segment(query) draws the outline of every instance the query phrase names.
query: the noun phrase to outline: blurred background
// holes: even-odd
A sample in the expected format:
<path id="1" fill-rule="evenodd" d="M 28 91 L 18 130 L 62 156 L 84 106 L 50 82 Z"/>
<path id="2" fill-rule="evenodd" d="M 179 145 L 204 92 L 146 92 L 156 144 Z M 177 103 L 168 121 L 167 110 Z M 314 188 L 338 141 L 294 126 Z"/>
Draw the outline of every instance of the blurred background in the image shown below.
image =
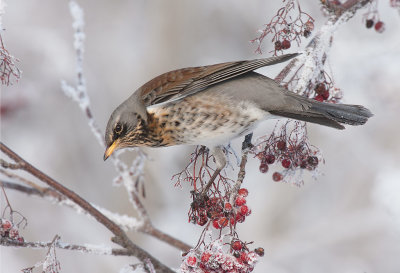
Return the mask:
<path id="1" fill-rule="evenodd" d="M 254 247 L 261 246 L 267 251 L 254 272 L 298 273 L 325 272 L 400 272 L 400 131 L 399 127 L 400 101 L 400 19 L 398 11 L 389 7 L 389 0 L 379 1 L 380 16 L 387 29 L 381 34 L 366 28 L 362 20 L 363 10 L 336 32 L 329 60 L 335 82 L 344 92 L 344 102 L 366 105 L 376 115 L 363 127 L 349 127 L 343 131 L 309 125 L 310 142 L 322 150 L 326 162 L 317 181 L 308 176 L 303 187 L 271 181 L 271 169 L 266 175 L 258 172 L 259 160 L 250 159 L 244 186 L 251 192 L 247 201 L 253 213 L 238 229 L 241 240 L 254 241 Z M 86 48 L 84 66 L 93 114 L 103 131 L 111 111 L 137 88 L 159 74 L 177 68 L 268 56 L 272 46 L 269 41 L 264 41 L 262 56 L 254 54 L 255 46 L 249 43 L 282 5 L 281 1 L 204 0 L 200 1 L 122 1 L 88 0 L 78 2 L 85 11 Z M 116 212 L 135 216 L 124 189 L 111 186 L 116 173 L 111 162 L 103 162 L 103 150 L 95 140 L 79 107 L 62 93 L 60 86 L 61 79 L 75 85 L 75 53 L 73 47 L 72 21 L 67 1 L 52 1 L 8 0 L 3 20 L 3 40 L 8 50 L 19 59 L 23 75 L 18 83 L 1 89 L 1 103 L 15 106 L 1 115 L 1 140 L 29 162 L 90 201 Z M 170 177 L 185 166 L 194 147 L 173 147 L 158 149 L 145 149 L 152 159 L 146 163 L 146 206 L 155 226 L 191 245 L 196 245 L 201 229 L 187 222 L 190 197 L 188 187 L 176 188 Z M 13 207 L 28 218 L 28 227 L 20 232 L 27 241 L 50 241 L 58 233 L 64 242 L 112 245 L 109 241 L 111 234 L 97 222 L 64 207 L 8 190 L 7 195 Z M 56 250 L 63 272 L 118 272 L 125 264 L 137 262 L 133 258 L 94 255 L 68 251 Z M 0 247 L 0 271 L 6 273 L 19 271 L 44 259 L 47 250 L 19 249 Z M 131 232 L 133 240 L 169 266 L 177 268 L 181 263 L 180 252 L 154 238 Z M 314 17 L 317 30 L 326 21 L 316 1 L 303 1 L 302 9 Z M 266 121 L 256 132 L 257 136 L 271 132 L 274 121 Z M 267 76 L 274 77 L 283 66 L 263 70 Z M 288 52 L 304 49 L 306 41 L 300 49 L 293 46 Z M 238 148 L 241 139 L 234 142 Z"/>

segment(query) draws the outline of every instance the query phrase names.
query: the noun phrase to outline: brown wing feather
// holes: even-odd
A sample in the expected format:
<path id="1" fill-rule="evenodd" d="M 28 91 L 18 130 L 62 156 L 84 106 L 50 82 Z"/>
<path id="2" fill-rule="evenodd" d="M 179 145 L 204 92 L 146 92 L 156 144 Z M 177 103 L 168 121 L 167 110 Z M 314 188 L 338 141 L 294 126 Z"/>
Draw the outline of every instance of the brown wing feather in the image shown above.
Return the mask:
<path id="1" fill-rule="evenodd" d="M 229 79 L 236 77 L 265 66 L 271 65 L 286 61 L 300 54 L 294 53 L 296 54 L 288 54 L 276 57 L 246 61 L 241 61 L 222 63 L 213 65 L 187 68 L 171 71 L 158 76 L 145 84 L 141 87 L 140 92 L 142 98 L 146 106 L 163 102 L 173 99 L 178 99 L 205 89 L 210 86 Z"/>

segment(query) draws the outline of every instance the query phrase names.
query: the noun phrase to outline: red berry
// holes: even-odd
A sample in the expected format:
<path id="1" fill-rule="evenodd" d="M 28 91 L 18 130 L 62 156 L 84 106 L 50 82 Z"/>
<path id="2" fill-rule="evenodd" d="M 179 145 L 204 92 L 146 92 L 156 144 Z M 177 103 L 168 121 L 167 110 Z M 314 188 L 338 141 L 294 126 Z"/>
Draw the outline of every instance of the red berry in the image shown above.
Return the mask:
<path id="1" fill-rule="evenodd" d="M 282 48 L 282 43 L 280 41 L 276 41 L 275 44 L 275 50 L 281 50 Z"/>
<path id="2" fill-rule="evenodd" d="M 231 246 L 233 250 L 237 250 L 238 251 L 242 249 L 242 243 L 240 241 L 236 240 L 237 241 L 233 241 L 231 245 Z"/>
<path id="3" fill-rule="evenodd" d="M 241 205 L 239 212 L 240 210 L 240 214 L 245 215 L 249 212 L 249 210 L 248 206 L 244 205 L 242 207 Z"/>
<path id="4" fill-rule="evenodd" d="M 186 260 L 187 265 L 191 267 L 194 267 L 195 266 L 197 262 L 197 258 L 194 256 L 189 256 Z"/>
<path id="5" fill-rule="evenodd" d="M 320 95 L 317 95 L 314 99 L 320 102 L 323 102 L 324 100 L 323 96 L 319 94 Z"/>
<path id="6" fill-rule="evenodd" d="M 24 243 L 24 238 L 20 236 L 17 238 L 17 241 L 20 243 Z"/>
<path id="7" fill-rule="evenodd" d="M 230 223 L 233 227 L 235 225 L 236 221 L 235 217 L 230 217 Z"/>
<path id="8" fill-rule="evenodd" d="M 290 41 L 286 40 L 285 39 L 282 43 L 282 49 L 288 49 L 292 46 L 291 45 Z"/>
<path id="9" fill-rule="evenodd" d="M 270 154 L 266 155 L 265 159 L 268 164 L 273 164 L 275 161 L 275 156 L 273 154 Z"/>
<path id="10" fill-rule="evenodd" d="M 204 263 L 208 262 L 210 258 L 212 255 L 212 254 L 208 252 L 204 252 L 201 257 L 201 262 Z"/>
<path id="11" fill-rule="evenodd" d="M 6 231 L 7 231 L 12 228 L 10 227 L 12 226 L 10 221 L 5 219 L 3 219 L 1 220 L 2 226 L 2 228 Z"/>
<path id="12" fill-rule="evenodd" d="M 267 164 L 265 163 L 261 163 L 259 169 L 261 173 L 266 173 L 267 172 L 269 168 Z"/>
<path id="13" fill-rule="evenodd" d="M 248 190 L 245 188 L 240 188 L 238 191 L 238 193 L 240 196 L 247 197 L 248 195 Z"/>
<path id="14" fill-rule="evenodd" d="M 316 89 L 314 89 L 317 94 L 321 94 L 325 91 L 327 91 L 326 86 L 324 83 L 318 83 L 315 88 Z"/>
<path id="15" fill-rule="evenodd" d="M 288 159 L 283 159 L 282 162 L 281 161 L 283 167 L 285 168 L 289 168 L 291 165 L 291 161 Z"/>
<path id="16" fill-rule="evenodd" d="M 245 220 L 245 216 L 239 213 L 238 214 L 237 212 L 235 221 L 239 223 L 243 223 Z"/>
<path id="17" fill-rule="evenodd" d="M 259 247 L 255 249 L 254 252 L 258 255 L 262 257 L 263 255 L 264 257 L 264 253 L 265 253 L 263 248 L 261 247 Z"/>
<path id="18" fill-rule="evenodd" d="M 276 144 L 277 148 L 280 150 L 285 150 L 286 148 L 286 142 L 282 140 L 280 142 L 279 140 Z"/>
<path id="19" fill-rule="evenodd" d="M 232 209 L 232 205 L 229 203 L 225 203 L 224 208 L 226 211 L 231 211 Z"/>
<path id="20" fill-rule="evenodd" d="M 274 181 L 277 182 L 282 180 L 283 178 L 282 174 L 278 172 L 274 172 L 273 176 L 272 176 Z"/>
<path id="21" fill-rule="evenodd" d="M 226 217 L 222 217 L 218 220 L 220 221 L 218 222 L 220 227 L 222 228 L 227 226 L 229 222 L 229 221 Z"/>
<path id="22" fill-rule="evenodd" d="M 217 229 L 221 229 L 221 227 L 219 223 L 219 219 L 214 219 L 212 223 L 214 228 Z"/>
<path id="23" fill-rule="evenodd" d="M 318 158 L 314 156 L 309 156 L 307 160 L 308 164 L 310 164 L 310 165 L 315 167 L 316 166 L 318 165 Z"/>
<path id="24" fill-rule="evenodd" d="M 385 26 L 383 22 L 382 21 L 378 21 L 375 25 L 375 30 L 379 33 L 380 33 L 384 32 L 385 28 Z"/>
<path id="25" fill-rule="evenodd" d="M 373 24 L 374 26 L 374 21 L 372 19 L 368 19 L 367 21 L 366 19 L 366 28 L 372 28 Z"/>
<path id="26" fill-rule="evenodd" d="M 324 91 L 320 94 L 324 100 L 328 99 L 330 94 L 329 95 L 329 91 L 327 90 Z"/>
<path id="27" fill-rule="evenodd" d="M 241 260 L 246 263 L 248 262 L 248 256 L 246 252 L 242 252 L 240 256 L 240 260 Z"/>
<path id="28" fill-rule="evenodd" d="M 197 222 L 198 225 L 203 226 L 207 223 L 208 220 L 206 216 L 200 216 L 200 217 Z"/>
<path id="29" fill-rule="evenodd" d="M 246 204 L 246 199 L 242 196 L 240 195 L 236 198 L 235 203 L 237 206 L 241 206 L 245 204 Z"/>
<path id="30" fill-rule="evenodd" d="M 305 24 L 305 28 L 310 31 L 313 31 L 314 27 L 314 23 L 311 21 L 307 21 Z"/>

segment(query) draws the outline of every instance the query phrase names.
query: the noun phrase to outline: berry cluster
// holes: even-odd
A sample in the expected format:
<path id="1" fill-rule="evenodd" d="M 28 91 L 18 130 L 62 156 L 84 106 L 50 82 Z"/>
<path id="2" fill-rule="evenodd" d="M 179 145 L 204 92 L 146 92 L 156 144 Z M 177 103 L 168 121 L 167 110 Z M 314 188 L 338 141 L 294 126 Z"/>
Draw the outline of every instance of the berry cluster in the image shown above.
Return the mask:
<path id="1" fill-rule="evenodd" d="M 186 255 L 181 266 L 181 272 L 212 273 L 225 273 L 229 272 L 246 273 L 253 271 L 256 262 L 259 257 L 264 255 L 264 249 L 260 248 L 250 251 L 244 243 L 238 240 L 233 240 L 230 245 L 230 251 L 225 251 L 222 247 L 222 242 L 219 240 L 218 244 L 212 243 L 204 248 L 206 250 L 197 252 L 193 251 Z"/>
<path id="2" fill-rule="evenodd" d="M 272 35 L 272 41 L 275 47 L 273 51 L 275 56 L 282 52 L 282 51 L 290 48 L 293 41 L 296 41 L 299 45 L 302 37 L 308 38 L 314 29 L 314 19 L 308 14 L 302 11 L 298 1 L 290 0 L 286 2 L 285 6 L 279 9 L 277 13 L 266 26 L 263 30 L 260 30 L 261 34 L 258 38 L 251 40 L 251 42 L 259 44 L 256 52 L 261 53 L 261 49 L 260 46 L 265 37 L 270 34 Z"/>
<path id="3" fill-rule="evenodd" d="M 214 197 L 210 198 L 208 196 L 204 196 L 200 194 L 196 194 L 192 192 L 193 200 L 189 214 L 190 221 L 203 227 L 210 219 L 214 228 L 219 229 L 229 226 L 234 226 L 238 223 L 244 222 L 246 216 L 250 216 L 251 211 L 246 204 L 246 198 L 248 195 L 248 189 L 242 188 L 238 190 L 238 194 L 234 201 L 234 205 L 230 203 L 223 198 Z"/>
<path id="4" fill-rule="evenodd" d="M 18 226 L 13 225 L 12 222 L 4 218 L 0 218 L 0 236 L 4 238 L 4 237 L 22 243 L 24 242 L 24 238 L 23 237 L 19 235 L 19 231 L 17 227 Z"/>
<path id="5" fill-rule="evenodd" d="M 384 32 L 385 28 L 385 24 L 381 21 L 379 21 L 375 22 L 374 19 L 367 19 L 365 23 L 366 24 L 366 28 L 370 29 L 370 28 L 374 27 L 375 31 L 378 31 L 376 32 L 380 33 Z"/>
<path id="6" fill-rule="evenodd" d="M 272 176 L 274 181 L 278 182 L 284 179 L 287 174 L 298 169 L 306 169 L 310 171 L 315 170 L 319 163 L 319 152 L 316 148 L 309 145 L 305 132 L 305 123 L 296 122 L 292 131 L 288 134 L 287 130 L 288 130 L 287 126 L 289 122 L 287 122 L 281 129 L 281 133 L 278 135 L 272 134 L 268 139 L 261 142 L 260 144 L 256 145 L 253 151 L 260 160 L 260 172 L 267 173 L 270 165 L 280 162 L 279 163 L 284 168 L 282 172 L 274 172 Z"/>

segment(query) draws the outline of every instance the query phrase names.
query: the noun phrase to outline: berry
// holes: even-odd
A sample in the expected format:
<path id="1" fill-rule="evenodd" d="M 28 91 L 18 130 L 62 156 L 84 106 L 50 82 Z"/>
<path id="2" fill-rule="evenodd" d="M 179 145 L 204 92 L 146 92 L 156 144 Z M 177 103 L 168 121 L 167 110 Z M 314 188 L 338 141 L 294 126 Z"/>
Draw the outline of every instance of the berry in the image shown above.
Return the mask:
<path id="1" fill-rule="evenodd" d="M 307 38 L 311 35 L 311 31 L 310 31 L 306 29 L 305 31 L 304 29 L 303 35 L 306 39 Z"/>
<path id="2" fill-rule="evenodd" d="M 239 223 L 243 223 L 245 219 L 245 216 L 239 213 L 236 215 L 236 217 L 235 221 Z"/>
<path id="3" fill-rule="evenodd" d="M 281 161 L 283 167 L 285 168 L 289 168 L 291 165 L 291 161 L 288 159 L 283 159 L 282 162 Z"/>
<path id="4" fill-rule="evenodd" d="M 318 158 L 314 156 L 309 156 L 307 160 L 308 164 L 315 167 L 316 166 L 318 165 Z"/>
<path id="5" fill-rule="evenodd" d="M 224 208 L 226 211 L 231 211 L 232 209 L 232 205 L 229 203 L 225 203 Z"/>
<path id="6" fill-rule="evenodd" d="M 220 227 L 222 228 L 227 226 L 229 222 L 229 220 L 225 217 L 221 217 L 218 222 Z"/>
<path id="7" fill-rule="evenodd" d="M 250 211 L 249 210 L 248 206 L 244 205 L 242 206 L 241 206 L 239 211 L 240 213 L 240 214 L 244 215 L 248 215 L 246 214 Z"/>
<path id="8" fill-rule="evenodd" d="M 378 21 L 375 25 L 374 27 L 377 32 L 380 33 L 384 32 L 385 28 L 385 26 L 383 22 L 382 21 Z"/>
<path id="9" fill-rule="evenodd" d="M 267 172 L 269 168 L 267 163 L 261 163 L 259 169 L 261 173 L 265 173 Z"/>
<path id="10" fill-rule="evenodd" d="M 17 240 L 19 243 L 24 243 L 24 238 L 20 236 L 19 237 L 18 235 Z"/>
<path id="11" fill-rule="evenodd" d="M 275 161 L 275 156 L 273 154 L 270 154 L 266 155 L 265 159 L 267 164 L 273 164 Z"/>
<path id="12" fill-rule="evenodd" d="M 233 241 L 231 245 L 231 246 L 233 250 L 237 250 L 238 251 L 242 249 L 242 243 L 240 241 L 236 240 L 237 241 Z"/>
<path id="13" fill-rule="evenodd" d="M 282 43 L 280 41 L 276 41 L 275 44 L 275 50 L 281 50 L 282 48 Z"/>
<path id="14" fill-rule="evenodd" d="M 13 227 L 14 228 L 10 229 L 9 233 L 9 237 L 13 239 L 17 239 L 17 238 L 19 234 L 18 229 Z"/>
<path id="15" fill-rule="evenodd" d="M 314 99 L 320 102 L 323 102 L 324 100 L 323 96 L 319 94 L 320 95 L 317 95 Z"/>
<path id="16" fill-rule="evenodd" d="M 305 24 L 305 26 L 306 30 L 311 31 L 309 32 L 313 31 L 314 27 L 314 23 L 311 21 L 307 21 Z"/>
<path id="17" fill-rule="evenodd" d="M 248 260 L 248 256 L 246 252 L 242 252 L 240 256 L 240 260 L 241 260 L 246 263 L 247 261 L 248 263 L 249 258 Z"/>
<path id="18" fill-rule="evenodd" d="M 264 249 L 261 247 L 259 247 L 255 249 L 254 252 L 258 255 L 262 257 L 263 255 L 264 257 Z"/>
<path id="19" fill-rule="evenodd" d="M 305 169 L 307 166 L 307 161 L 303 160 L 300 164 L 300 168 L 303 169 Z"/>
<path id="20" fill-rule="evenodd" d="M 328 99 L 330 94 L 329 95 L 329 91 L 327 90 L 324 91 L 320 94 L 324 100 Z"/>
<path id="21" fill-rule="evenodd" d="M 242 196 L 240 195 L 236 198 L 235 203 L 237 206 L 241 206 L 245 204 L 246 204 L 246 199 Z"/>
<path id="22" fill-rule="evenodd" d="M 278 182 L 282 180 L 283 178 L 282 174 L 278 172 L 274 172 L 273 176 L 272 177 L 275 182 Z"/>
<path id="23" fill-rule="evenodd" d="M 248 196 L 248 190 L 246 188 L 242 188 L 238 190 L 238 194 L 241 196 L 246 197 Z"/>
<path id="24" fill-rule="evenodd" d="M 324 83 L 320 83 L 316 85 L 315 89 L 314 89 L 317 94 L 321 94 L 326 91 L 327 91 L 326 86 Z"/>
<path id="25" fill-rule="evenodd" d="M 196 266 L 197 260 L 195 256 L 189 256 L 186 260 L 187 265 L 191 267 L 192 267 Z"/>
<path id="26" fill-rule="evenodd" d="M 212 223 L 214 228 L 217 229 L 221 229 L 221 227 L 219 223 L 219 219 L 214 219 Z"/>
<path id="27" fill-rule="evenodd" d="M 286 40 L 285 39 L 282 43 L 282 49 L 288 49 L 292 46 L 291 45 L 290 41 Z"/>
<path id="28" fill-rule="evenodd" d="M 280 141 L 278 141 L 276 145 L 279 150 L 285 150 L 286 148 L 286 142 L 282 140 Z"/>
<path id="29" fill-rule="evenodd" d="M 212 255 L 212 254 L 208 252 L 204 252 L 201 257 L 201 262 L 204 263 L 208 262 L 210 258 Z"/>
<path id="30" fill-rule="evenodd" d="M 3 219 L 1 220 L 2 226 L 2 228 L 6 231 L 10 230 L 11 229 L 11 225 L 12 226 L 10 221 L 5 219 Z"/>
<path id="31" fill-rule="evenodd" d="M 372 28 L 373 24 L 374 26 L 374 21 L 372 19 L 368 19 L 367 21 L 366 19 L 366 28 L 369 28 L 367 29 Z"/>
<path id="32" fill-rule="evenodd" d="M 201 216 L 197 222 L 198 225 L 203 226 L 207 223 L 208 220 L 206 216 L 205 217 L 203 216 L 204 217 Z"/>

